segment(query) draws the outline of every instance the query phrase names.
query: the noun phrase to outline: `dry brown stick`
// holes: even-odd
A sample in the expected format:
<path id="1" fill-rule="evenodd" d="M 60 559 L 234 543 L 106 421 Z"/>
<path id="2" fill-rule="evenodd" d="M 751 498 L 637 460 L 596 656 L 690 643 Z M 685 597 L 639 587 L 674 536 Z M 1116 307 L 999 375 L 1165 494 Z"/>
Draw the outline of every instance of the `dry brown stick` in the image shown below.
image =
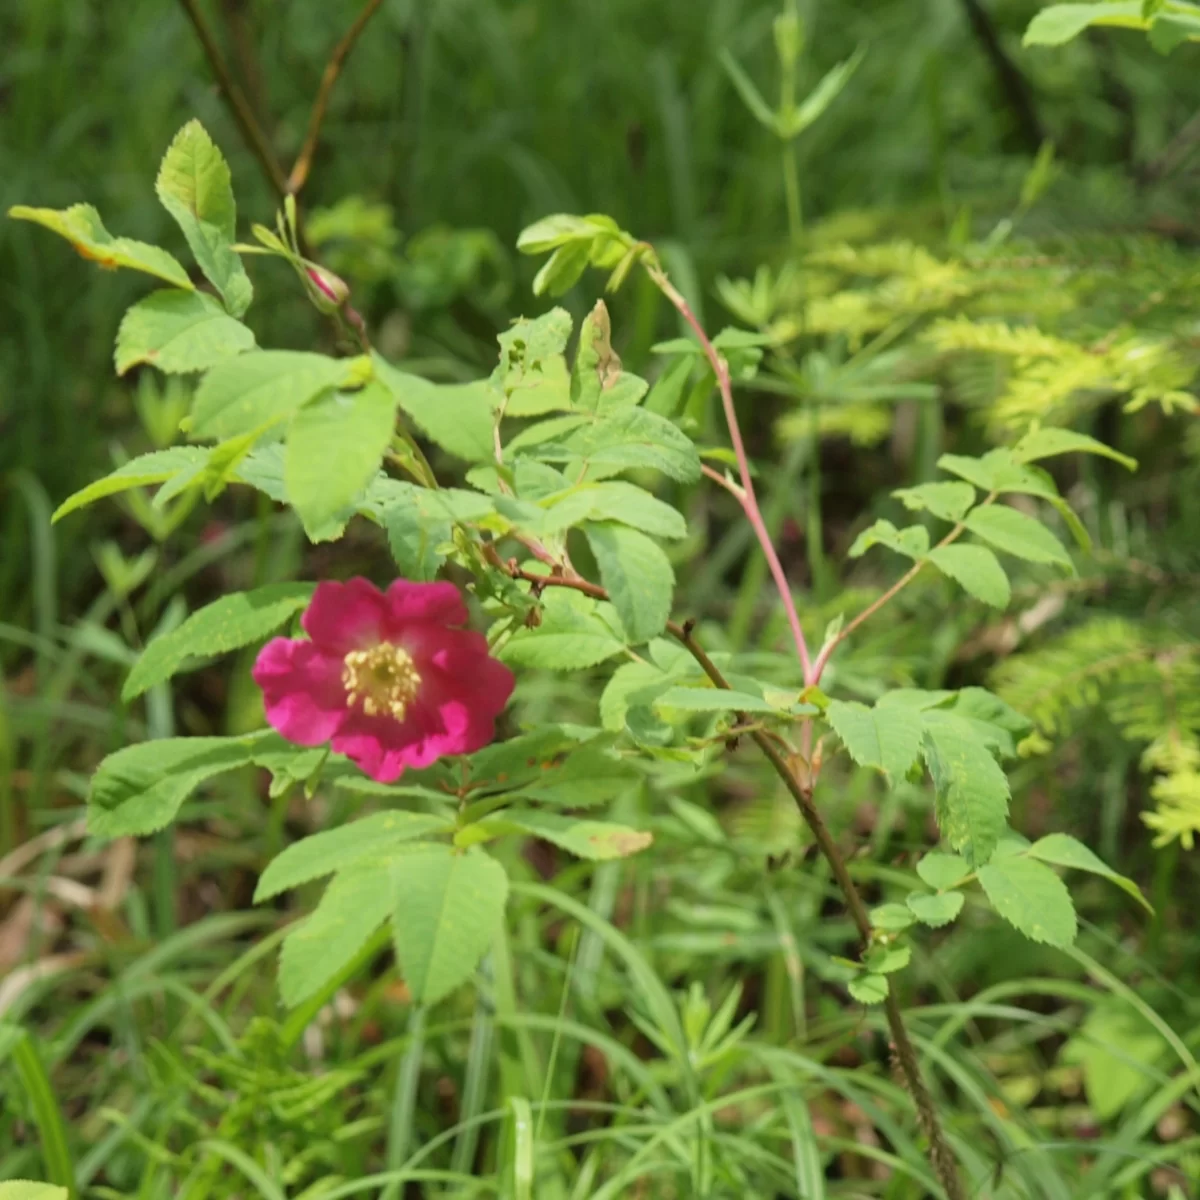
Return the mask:
<path id="1" fill-rule="evenodd" d="M 205 20 L 196 0 L 179 0 L 196 32 L 220 90 L 244 138 L 272 187 L 281 198 L 287 194 L 287 182 L 282 169 L 245 95 L 228 70 L 215 39 Z"/>
<path id="2" fill-rule="evenodd" d="M 949 1200 L 966 1200 L 954 1155 L 942 1131 L 937 1111 L 922 1074 L 916 1049 L 909 1035 L 895 993 L 889 988 L 884 1007 L 897 1063 L 914 1102 L 921 1127 L 929 1141 L 929 1157 Z M 812 772 L 806 769 L 803 779 L 762 730 L 754 730 L 749 733 L 790 793 L 832 871 L 864 946 L 870 942 L 872 930 L 869 912 L 840 851 L 813 800 Z M 583 578 L 560 575 L 540 575 L 524 571 L 515 560 L 503 564 L 494 550 L 491 558 L 514 578 L 524 580 L 540 588 L 551 586 L 568 587 L 597 599 L 608 600 L 606 589 Z M 693 657 L 709 679 L 718 689 L 731 690 L 731 686 L 693 635 L 691 624 L 668 621 L 666 629 Z"/>
<path id="3" fill-rule="evenodd" d="M 287 193 L 295 195 L 302 189 L 307 179 L 317 147 L 330 96 L 346 59 L 371 18 L 380 7 L 383 0 L 367 0 L 357 19 L 335 48 L 324 70 L 318 93 L 313 107 L 308 130 L 302 147 L 286 183 Z"/>

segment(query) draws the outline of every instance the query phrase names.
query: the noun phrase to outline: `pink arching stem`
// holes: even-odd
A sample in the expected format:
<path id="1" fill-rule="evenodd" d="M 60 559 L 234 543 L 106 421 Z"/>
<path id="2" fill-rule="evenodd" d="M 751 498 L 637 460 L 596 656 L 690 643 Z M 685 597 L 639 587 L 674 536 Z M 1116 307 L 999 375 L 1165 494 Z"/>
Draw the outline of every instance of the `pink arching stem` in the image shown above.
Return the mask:
<path id="1" fill-rule="evenodd" d="M 678 292 L 661 269 L 650 266 L 649 274 L 656 285 L 671 302 L 695 333 L 715 375 L 741 480 L 741 495 L 735 493 L 758 539 L 784 606 L 802 668 L 806 686 L 816 682 L 806 642 L 789 584 L 762 516 L 756 496 L 732 395 L 728 365 L 710 340 L 682 294 Z"/>

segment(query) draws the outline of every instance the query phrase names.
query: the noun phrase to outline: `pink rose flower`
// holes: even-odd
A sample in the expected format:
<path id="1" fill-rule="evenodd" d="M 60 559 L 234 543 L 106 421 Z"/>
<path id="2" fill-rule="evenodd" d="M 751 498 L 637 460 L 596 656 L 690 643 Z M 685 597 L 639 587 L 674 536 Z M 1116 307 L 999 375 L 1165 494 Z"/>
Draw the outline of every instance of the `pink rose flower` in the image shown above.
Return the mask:
<path id="1" fill-rule="evenodd" d="M 515 685 L 512 673 L 489 655 L 485 637 L 462 628 L 469 616 L 458 589 L 449 582 L 417 583 L 398 579 L 383 593 L 363 577 L 344 582 L 321 582 L 300 621 L 310 640 L 275 638 L 261 650 L 251 674 L 263 693 L 268 722 L 288 740 L 308 747 L 330 741 L 333 750 L 350 758 L 368 775 L 379 782 L 394 782 L 407 767 L 423 768 L 445 755 L 474 752 L 493 740 L 495 719 L 505 706 Z"/>

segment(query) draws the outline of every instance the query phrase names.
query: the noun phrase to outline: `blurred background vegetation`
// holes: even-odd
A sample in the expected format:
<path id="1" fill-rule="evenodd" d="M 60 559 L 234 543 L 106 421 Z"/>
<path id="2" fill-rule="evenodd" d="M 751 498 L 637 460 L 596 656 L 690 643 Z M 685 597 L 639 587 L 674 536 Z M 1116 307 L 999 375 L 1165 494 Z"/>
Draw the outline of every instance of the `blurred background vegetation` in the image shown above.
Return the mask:
<path id="1" fill-rule="evenodd" d="M 919 959 L 907 998 L 979 1196 L 1195 1196 L 1200 1138 L 1196 831 L 1200 830 L 1200 439 L 1192 410 L 1200 356 L 1200 47 L 1160 55 L 1137 33 L 1092 30 L 1062 48 L 1021 48 L 1030 0 L 803 0 L 797 97 L 862 47 L 863 59 L 839 96 L 793 143 L 802 225 L 787 204 L 779 139 L 746 109 L 739 69 L 772 104 L 780 86 L 775 0 L 384 0 L 338 80 L 302 206 L 313 254 L 343 275 L 382 352 L 439 378 L 476 378 L 492 369 L 497 330 L 541 308 L 513 244 L 522 225 L 553 211 L 603 211 L 652 242 L 706 324 L 765 330 L 766 357 L 745 363 L 744 417 L 770 515 L 813 632 L 890 581 L 885 564 L 842 565 L 856 530 L 898 507 L 887 491 L 932 477 L 941 452 L 980 453 L 1036 418 L 1085 429 L 1140 459 L 1141 471 L 1071 463 L 1060 477 L 1097 547 L 1069 582 L 1031 570 L 999 619 L 927 581 L 840 663 L 834 686 L 867 699 L 887 686 L 989 683 L 1040 725 L 1015 782 L 1014 827 L 1070 830 L 1146 887 L 1157 914 L 1145 921 L 1114 893 L 1082 891 L 1087 930 L 1075 957 L 1046 954 L 987 922 Z M 173 732 L 233 732 L 261 721 L 244 656 L 125 712 L 114 703 L 124 671 L 152 632 L 226 589 L 285 577 L 389 571 L 386 549 L 369 529 L 335 562 L 265 504 L 235 493 L 170 537 L 147 500 L 99 506 L 51 528 L 52 508 L 119 458 L 174 440 L 184 385 L 113 375 L 112 336 L 140 280 L 96 271 L 34 228 L 3 222 L 0 241 L 0 1019 L 19 1021 L 41 1051 L 1 1066 L 0 1176 L 45 1175 L 56 1153 L 94 1195 L 326 1195 L 371 1172 L 400 1168 L 418 1146 L 445 1180 L 380 1183 L 388 1195 L 589 1197 L 637 1161 L 660 1180 L 610 1195 L 926 1195 L 921 1156 L 875 1022 L 832 981 L 850 934 L 820 870 L 799 853 L 778 873 L 763 864 L 799 842 L 796 820 L 741 757 L 719 781 L 665 777 L 638 799 L 659 838 L 654 858 L 557 876 L 575 911 L 555 912 L 535 890 L 514 900 L 510 950 L 492 985 L 427 1029 L 407 1010 L 402 986 L 381 973 L 303 1035 L 279 1021 L 270 961 L 283 912 L 248 912 L 255 871 L 297 831 L 343 818 L 346 801 L 264 796 L 253 778 L 190 806 L 180 830 L 140 849 L 92 847 L 75 824 L 94 762 L 123 741 Z M 271 221 L 278 200 L 232 120 L 182 3 L 9 0 L 0 11 L 0 205 L 96 203 L 111 231 L 173 246 L 177 238 L 152 192 L 155 165 L 180 124 L 198 115 L 232 162 L 241 229 Z M 282 163 L 297 155 L 324 65 L 359 5 L 213 0 L 199 9 Z M 712 621 L 710 641 L 770 660 L 782 640 L 749 539 L 721 495 L 684 496 L 695 537 L 681 553 L 678 612 Z M 825 798 L 841 836 L 862 843 L 861 874 L 882 897 L 930 831 L 923 793 L 893 792 L 843 768 Z M 252 262 L 260 344 L 332 349 L 331 333 L 284 272 Z M 654 290 L 637 281 L 611 302 L 615 344 L 631 369 L 655 374 L 654 344 L 679 330 Z M 754 1016 L 753 1041 L 675 1061 L 645 1030 L 678 1008 L 700 1046 L 714 1010 L 731 997 L 727 1023 Z M 522 681 L 518 721 L 593 717 L 596 690 L 549 678 Z M 554 1163 L 523 1193 L 518 1103 L 541 1102 L 538 1131 Z M 738 1087 L 803 1077 L 805 1102 L 745 1097 Z M 688 409 L 720 437 L 700 376 Z M 578 316 L 592 306 L 598 281 L 586 278 L 565 301 Z M 659 1121 L 619 1127 L 648 1096 Z M 563 866 L 530 853 L 531 880 Z M 697 1169 L 692 1139 L 713 1157 Z"/>

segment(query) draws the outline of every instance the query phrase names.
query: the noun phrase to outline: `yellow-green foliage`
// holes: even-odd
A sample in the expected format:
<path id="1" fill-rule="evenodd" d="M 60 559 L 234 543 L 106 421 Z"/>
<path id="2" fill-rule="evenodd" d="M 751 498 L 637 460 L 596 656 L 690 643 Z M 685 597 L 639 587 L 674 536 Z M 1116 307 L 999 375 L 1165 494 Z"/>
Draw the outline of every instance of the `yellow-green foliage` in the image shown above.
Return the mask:
<path id="1" fill-rule="evenodd" d="M 1036 649 L 1009 657 L 993 671 L 993 687 L 1002 698 L 1035 721 L 1043 737 L 1064 737 L 1101 709 L 1124 738 L 1133 743 L 1149 743 L 1140 761 L 1144 770 L 1154 775 L 1150 791 L 1158 807 L 1141 818 L 1156 834 L 1154 845 L 1161 846 L 1177 838 L 1189 849 L 1200 834 L 1200 642 L 1190 638 L 1165 636 L 1143 624 L 1122 618 L 1096 617 Z"/>
<path id="2" fill-rule="evenodd" d="M 908 371 L 901 377 L 941 383 L 945 400 L 982 408 L 992 434 L 1006 440 L 1036 420 L 1048 425 L 1069 425 L 1094 406 L 1116 395 L 1130 412 L 1154 403 L 1167 411 L 1196 411 L 1200 350 L 1195 337 L 1194 298 L 1200 291 L 1198 260 L 1161 237 L 1085 238 L 1067 247 L 1022 246 L 1017 251 L 976 246 L 936 251 L 908 240 L 867 243 L 827 242 L 819 229 L 813 237 L 818 248 L 774 274 L 761 268 L 754 281 L 721 281 L 717 292 L 737 319 L 762 329 L 783 352 L 800 339 L 816 338 L 844 345 L 851 354 L 870 354 L 879 342 L 904 349 Z M 823 433 L 838 434 L 859 429 L 857 416 L 842 414 L 837 422 L 818 421 Z M 853 407 L 882 415 L 896 397 L 882 397 Z"/>

